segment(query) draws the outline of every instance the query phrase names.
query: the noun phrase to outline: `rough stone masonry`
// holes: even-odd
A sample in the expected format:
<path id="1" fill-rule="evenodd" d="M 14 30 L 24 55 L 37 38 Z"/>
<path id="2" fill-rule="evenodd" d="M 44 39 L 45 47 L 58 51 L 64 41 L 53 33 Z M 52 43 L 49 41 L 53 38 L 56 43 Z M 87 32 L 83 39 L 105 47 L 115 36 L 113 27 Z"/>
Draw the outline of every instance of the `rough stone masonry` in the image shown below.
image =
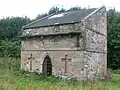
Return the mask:
<path id="1" fill-rule="evenodd" d="M 50 15 L 41 19 L 24 26 L 22 27 L 23 32 L 21 38 L 22 42 L 21 43 L 21 69 L 30 71 L 31 72 L 35 72 L 44 73 L 50 75 L 52 74 L 58 76 L 78 79 L 79 80 L 88 80 L 101 79 L 105 79 L 105 77 L 107 69 L 107 20 L 106 9 L 104 6 L 97 9 L 84 9 L 74 11 L 70 11 L 53 15 Z"/>

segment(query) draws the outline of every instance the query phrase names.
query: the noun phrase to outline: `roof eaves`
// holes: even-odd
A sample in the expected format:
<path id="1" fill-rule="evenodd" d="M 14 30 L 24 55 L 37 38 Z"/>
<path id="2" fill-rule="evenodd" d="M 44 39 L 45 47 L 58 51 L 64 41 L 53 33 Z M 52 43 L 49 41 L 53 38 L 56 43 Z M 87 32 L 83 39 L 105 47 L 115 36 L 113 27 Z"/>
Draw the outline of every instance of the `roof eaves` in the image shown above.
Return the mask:
<path id="1" fill-rule="evenodd" d="M 65 25 L 78 23 L 81 23 L 81 21 L 76 22 L 66 23 L 56 23 L 58 24 L 54 23 L 56 24 L 42 26 L 30 27 L 26 28 L 28 27 L 22 28 L 25 29 L 29 29 L 38 28 L 47 27 L 54 26 Z"/>

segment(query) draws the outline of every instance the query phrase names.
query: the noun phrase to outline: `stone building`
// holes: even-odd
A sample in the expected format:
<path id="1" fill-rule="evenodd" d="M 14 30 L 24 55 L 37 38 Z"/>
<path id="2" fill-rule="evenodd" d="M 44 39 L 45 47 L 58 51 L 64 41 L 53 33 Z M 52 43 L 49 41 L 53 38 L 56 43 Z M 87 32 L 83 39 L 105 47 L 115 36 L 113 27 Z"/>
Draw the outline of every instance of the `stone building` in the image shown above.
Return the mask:
<path id="1" fill-rule="evenodd" d="M 99 79 L 103 79 L 107 69 L 107 25 L 106 10 L 104 6 L 98 9 L 90 9 L 82 10 L 70 11 L 47 16 L 41 19 L 24 26 L 22 27 L 23 32 L 21 38 L 22 39 L 21 46 L 21 69 L 28 70 L 32 72 L 36 72 L 43 73 L 52 74 L 57 76 L 61 76 L 71 78 L 75 78 L 79 80 L 84 80 L 89 79 L 87 80 Z"/>

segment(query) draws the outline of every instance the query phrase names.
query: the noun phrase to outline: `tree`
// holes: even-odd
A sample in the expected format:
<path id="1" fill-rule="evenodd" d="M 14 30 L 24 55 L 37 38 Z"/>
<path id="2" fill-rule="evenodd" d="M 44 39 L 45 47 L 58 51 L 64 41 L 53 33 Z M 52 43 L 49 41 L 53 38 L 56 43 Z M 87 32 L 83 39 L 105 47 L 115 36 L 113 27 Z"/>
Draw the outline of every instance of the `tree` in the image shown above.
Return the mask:
<path id="1" fill-rule="evenodd" d="M 120 46 L 119 48 L 120 44 L 120 13 L 115 11 L 115 9 L 111 9 L 110 11 L 109 9 L 107 16 L 108 14 L 107 18 L 108 16 L 108 67 L 109 67 L 113 69 L 120 69 L 120 58 L 119 60 L 120 54 Z"/>
<path id="2" fill-rule="evenodd" d="M 48 15 L 52 14 L 55 14 L 59 12 L 59 8 L 57 7 L 53 7 L 49 10 Z"/>
<path id="3" fill-rule="evenodd" d="M 30 22 L 30 19 L 27 17 L 22 18 L 24 17 L 7 17 L 9 18 L 4 18 L 0 20 L 0 56 L 5 56 L 16 57 L 20 56 L 20 38 L 17 36 L 20 36 L 22 31 L 21 30 L 23 25 L 24 25 Z"/>
<path id="4" fill-rule="evenodd" d="M 38 14 L 36 18 L 34 19 L 36 20 L 40 19 L 48 15 L 49 14 L 46 13 L 42 14 Z"/>
<path id="5" fill-rule="evenodd" d="M 80 10 L 82 8 L 78 6 L 74 6 L 76 7 L 71 7 L 68 11 Z"/>

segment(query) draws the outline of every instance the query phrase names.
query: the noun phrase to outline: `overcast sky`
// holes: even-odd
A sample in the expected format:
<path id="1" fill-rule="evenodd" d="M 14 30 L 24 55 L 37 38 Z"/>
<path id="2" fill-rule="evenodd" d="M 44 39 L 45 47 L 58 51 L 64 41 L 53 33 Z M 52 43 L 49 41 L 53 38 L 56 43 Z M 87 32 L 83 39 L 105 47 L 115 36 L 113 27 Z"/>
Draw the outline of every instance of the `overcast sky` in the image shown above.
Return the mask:
<path id="1" fill-rule="evenodd" d="M 102 6 L 100 5 L 104 5 L 108 8 L 112 8 L 115 7 L 116 9 L 116 10 L 120 11 L 120 0 L 0 0 L 0 18 L 11 16 L 27 16 L 31 18 L 31 19 L 35 18 L 38 14 L 42 14 L 43 13 L 48 12 L 48 11 L 52 6 L 56 6 L 61 7 L 68 9 L 71 7 L 75 6 L 79 6 L 83 8 L 85 7 L 89 8 L 88 7 L 94 8 L 92 7 L 96 8 Z"/>

